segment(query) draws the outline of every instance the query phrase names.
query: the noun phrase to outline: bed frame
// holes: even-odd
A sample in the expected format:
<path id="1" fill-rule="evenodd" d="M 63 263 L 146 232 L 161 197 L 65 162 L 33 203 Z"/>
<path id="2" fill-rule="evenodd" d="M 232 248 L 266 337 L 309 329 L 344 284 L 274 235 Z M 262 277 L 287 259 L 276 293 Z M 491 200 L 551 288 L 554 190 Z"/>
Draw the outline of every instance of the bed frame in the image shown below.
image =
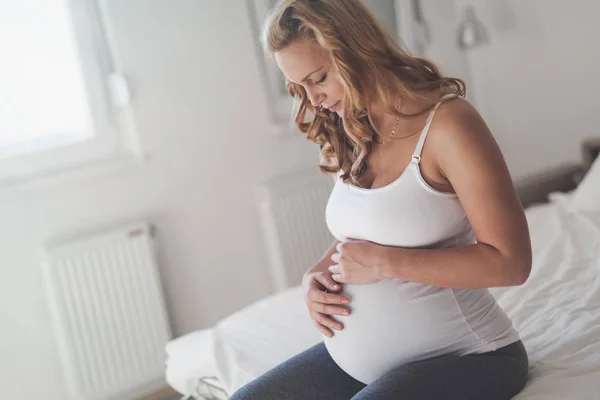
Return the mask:
<path id="1" fill-rule="evenodd" d="M 581 142 L 581 147 L 583 155 L 581 163 L 567 163 L 515 180 L 514 184 L 518 195 L 524 208 L 537 203 L 543 203 L 548 201 L 548 195 L 553 192 L 567 192 L 575 189 L 600 152 L 600 138 L 589 138 Z"/>
<path id="2" fill-rule="evenodd" d="M 524 208 L 526 208 L 537 203 L 544 203 L 548 201 L 548 195 L 553 192 L 567 192 L 576 188 L 582 174 L 582 165 L 569 163 L 558 166 L 515 180 L 514 184 L 519 198 Z"/>

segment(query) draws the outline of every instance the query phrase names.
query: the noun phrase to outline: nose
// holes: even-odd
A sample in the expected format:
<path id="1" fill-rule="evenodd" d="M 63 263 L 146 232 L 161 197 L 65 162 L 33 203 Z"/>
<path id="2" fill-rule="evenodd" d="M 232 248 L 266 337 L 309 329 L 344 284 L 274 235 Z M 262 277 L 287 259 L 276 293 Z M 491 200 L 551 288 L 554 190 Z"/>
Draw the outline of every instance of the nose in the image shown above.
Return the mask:
<path id="1" fill-rule="evenodd" d="M 323 96 L 319 93 L 316 93 L 316 91 L 311 89 L 306 89 L 309 99 L 313 107 L 316 107 L 321 104 Z"/>

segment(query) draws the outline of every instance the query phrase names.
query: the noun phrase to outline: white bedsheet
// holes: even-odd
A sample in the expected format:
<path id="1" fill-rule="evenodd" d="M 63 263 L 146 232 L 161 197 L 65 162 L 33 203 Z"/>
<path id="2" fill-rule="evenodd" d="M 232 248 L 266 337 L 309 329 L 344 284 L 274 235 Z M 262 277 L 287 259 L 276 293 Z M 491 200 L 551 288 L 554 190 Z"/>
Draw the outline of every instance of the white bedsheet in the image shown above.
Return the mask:
<path id="1" fill-rule="evenodd" d="M 568 195 L 556 193 L 551 198 L 551 203 L 530 208 L 527 212 L 534 253 L 534 263 L 531 276 L 524 286 L 492 289 L 493 294 L 512 319 L 529 353 L 530 359 L 530 380 L 524 391 L 515 400 L 575 400 L 600 399 L 600 214 L 570 214 L 566 212 Z M 200 376 L 216 375 L 229 394 L 267 370 L 322 340 L 321 336 L 310 320 L 306 311 L 301 288 L 296 287 L 264 299 L 225 318 L 211 330 L 210 340 L 193 340 L 193 333 L 187 340 L 179 339 L 168 345 L 167 380 L 177 391 L 189 393 L 194 382 Z"/>
<path id="2" fill-rule="evenodd" d="M 567 212 L 568 196 L 555 193 L 551 198 L 551 204 L 532 208 L 527 211 L 534 253 L 534 263 L 531 277 L 524 286 L 491 290 L 499 303 L 507 312 L 517 327 L 530 356 L 530 380 L 524 391 L 514 398 L 518 400 L 567 399 L 600 399 L 600 213 L 572 214 Z"/>

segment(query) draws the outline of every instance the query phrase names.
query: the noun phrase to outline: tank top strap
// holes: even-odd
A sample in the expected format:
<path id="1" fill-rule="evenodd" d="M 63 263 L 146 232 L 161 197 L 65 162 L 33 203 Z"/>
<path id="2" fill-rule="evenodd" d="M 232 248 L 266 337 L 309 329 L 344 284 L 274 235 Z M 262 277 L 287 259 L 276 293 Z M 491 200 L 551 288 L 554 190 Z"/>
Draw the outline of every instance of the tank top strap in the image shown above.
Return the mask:
<path id="1" fill-rule="evenodd" d="M 435 105 L 433 109 L 430 113 L 426 122 L 425 126 L 422 131 L 418 142 L 415 150 L 412 156 L 412 162 L 417 164 L 420 162 L 423 146 L 430 127 L 432 121 L 437 110 L 442 103 L 447 100 L 457 98 L 458 94 L 450 93 L 441 97 L 439 102 Z"/>

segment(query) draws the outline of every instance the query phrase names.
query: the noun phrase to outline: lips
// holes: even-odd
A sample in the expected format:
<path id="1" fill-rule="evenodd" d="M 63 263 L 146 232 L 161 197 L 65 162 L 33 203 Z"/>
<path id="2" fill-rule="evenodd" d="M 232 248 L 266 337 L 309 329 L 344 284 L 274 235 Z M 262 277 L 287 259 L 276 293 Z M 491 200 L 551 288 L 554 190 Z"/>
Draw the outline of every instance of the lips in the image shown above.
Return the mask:
<path id="1" fill-rule="evenodd" d="M 341 101 L 336 102 L 332 107 L 327 107 L 329 111 L 337 111 L 338 107 L 339 108 Z"/>

